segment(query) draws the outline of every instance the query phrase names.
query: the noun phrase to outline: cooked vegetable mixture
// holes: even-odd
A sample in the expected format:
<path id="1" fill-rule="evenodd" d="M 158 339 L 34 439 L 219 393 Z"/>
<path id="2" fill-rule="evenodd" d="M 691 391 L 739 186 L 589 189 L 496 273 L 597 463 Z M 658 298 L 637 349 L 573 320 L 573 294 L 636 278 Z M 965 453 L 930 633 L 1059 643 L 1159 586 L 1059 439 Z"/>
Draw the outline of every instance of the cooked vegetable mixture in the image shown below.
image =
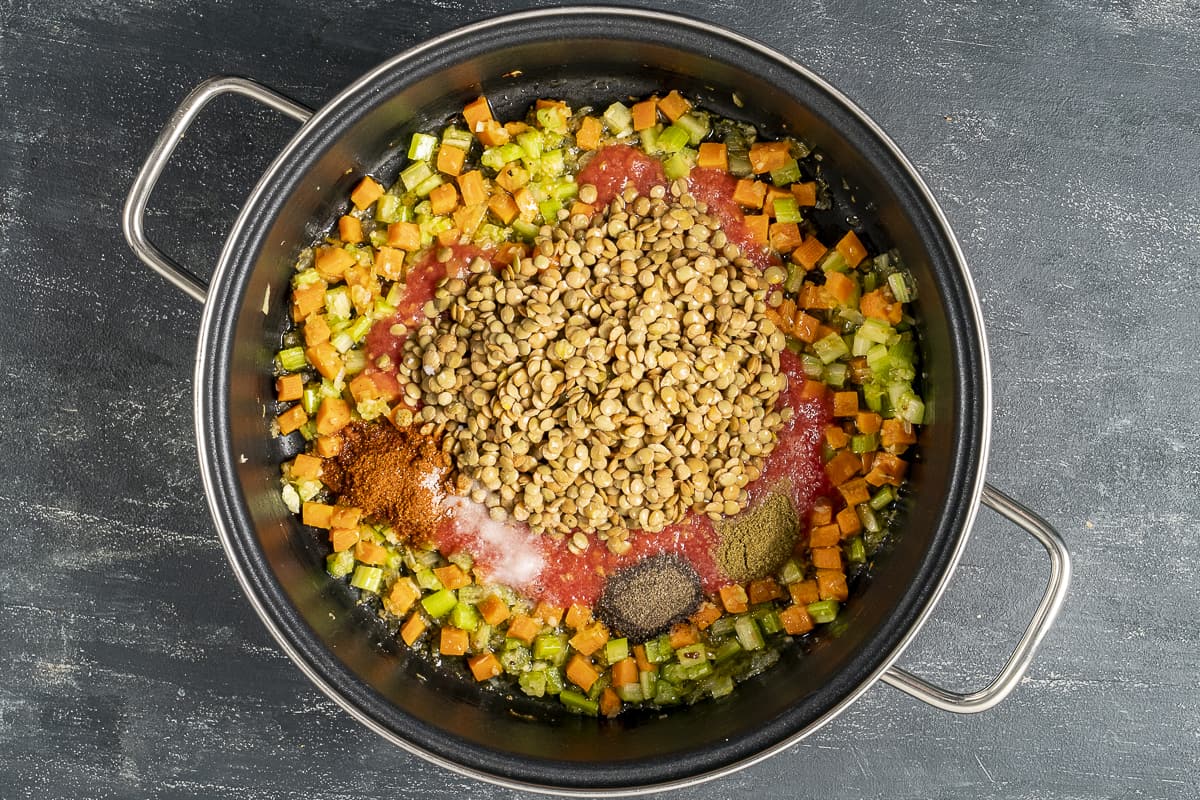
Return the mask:
<path id="1" fill-rule="evenodd" d="M 855 231 L 818 229 L 816 213 L 830 204 L 808 148 L 798 140 L 762 141 L 753 127 L 707 113 L 674 91 L 634 103 L 575 108 L 559 100 L 539 100 L 523 121 L 497 121 L 485 96 L 473 101 L 444 130 L 413 133 L 399 178 L 389 186 L 362 177 L 336 230 L 300 256 L 290 298 L 293 323 L 277 356 L 278 435 L 304 437 L 303 451 L 283 466 L 283 500 L 307 525 L 329 532 L 328 573 L 349 582 L 405 645 L 447 663 L 464 662 L 474 680 L 538 697 L 552 695 L 574 713 L 613 716 L 633 707 L 660 708 L 724 695 L 777 660 L 780 646 L 836 619 L 854 573 L 865 568 L 887 533 L 925 407 L 917 391 L 911 281 L 892 253 L 871 254 Z"/>

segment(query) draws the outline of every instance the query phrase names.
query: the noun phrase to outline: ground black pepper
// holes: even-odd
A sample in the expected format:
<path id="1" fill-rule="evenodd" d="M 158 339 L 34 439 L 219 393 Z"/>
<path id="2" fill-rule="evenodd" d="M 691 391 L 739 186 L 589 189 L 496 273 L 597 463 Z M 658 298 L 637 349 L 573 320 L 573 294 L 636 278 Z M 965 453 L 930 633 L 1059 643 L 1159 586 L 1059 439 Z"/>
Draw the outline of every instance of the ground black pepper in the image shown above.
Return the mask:
<path id="1" fill-rule="evenodd" d="M 602 595 L 596 607 L 596 615 L 613 630 L 637 642 L 644 641 L 665 631 L 674 623 L 686 618 L 697 608 L 703 597 L 699 577 L 692 566 L 677 556 L 664 554 L 647 558 L 612 575 L 607 581 Z"/>

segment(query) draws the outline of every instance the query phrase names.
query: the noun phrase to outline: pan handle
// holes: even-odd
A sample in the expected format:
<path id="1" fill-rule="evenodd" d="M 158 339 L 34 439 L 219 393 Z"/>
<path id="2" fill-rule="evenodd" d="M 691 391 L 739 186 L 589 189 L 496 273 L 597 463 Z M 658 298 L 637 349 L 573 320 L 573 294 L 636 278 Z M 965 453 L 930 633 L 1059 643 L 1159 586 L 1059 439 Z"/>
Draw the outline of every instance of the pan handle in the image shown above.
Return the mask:
<path id="1" fill-rule="evenodd" d="M 1045 521 L 1016 501 L 986 483 L 982 495 L 983 503 L 1009 520 L 1038 540 L 1050 556 L 1051 572 L 1047 587 L 1028 627 L 998 676 L 986 688 L 966 694 L 956 693 L 937 686 L 902 669 L 893 666 L 883 673 L 882 681 L 928 704 L 947 711 L 964 714 L 986 711 L 1005 699 L 1015 688 L 1025 674 L 1038 647 L 1052 625 L 1061 608 L 1070 582 L 1071 568 L 1070 556 L 1060 534 Z"/>
<path id="2" fill-rule="evenodd" d="M 253 99 L 302 123 L 310 118 L 314 112 L 256 82 L 241 77 L 219 76 L 202 82 L 186 96 L 164 126 L 130 190 L 123 209 L 122 228 L 129 245 L 142 262 L 164 277 L 176 287 L 201 303 L 205 301 L 208 284 L 166 254 L 147 237 L 144 226 L 145 211 L 150 197 L 173 152 L 199 113 L 210 101 L 224 94 L 237 94 Z"/>

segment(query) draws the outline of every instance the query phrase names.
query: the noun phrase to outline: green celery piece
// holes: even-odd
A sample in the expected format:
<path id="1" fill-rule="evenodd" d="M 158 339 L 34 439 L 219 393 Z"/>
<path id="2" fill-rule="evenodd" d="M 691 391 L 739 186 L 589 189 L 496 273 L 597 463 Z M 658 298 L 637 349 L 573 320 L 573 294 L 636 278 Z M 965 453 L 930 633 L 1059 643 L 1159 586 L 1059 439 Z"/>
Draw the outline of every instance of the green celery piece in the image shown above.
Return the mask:
<path id="1" fill-rule="evenodd" d="M 473 141 L 473 135 L 467 130 L 453 126 L 449 126 L 443 131 L 442 138 L 442 144 L 455 147 L 465 151 L 469 151 Z"/>
<path id="2" fill-rule="evenodd" d="M 677 687 L 668 681 L 660 678 L 655 684 L 654 702 L 659 705 L 670 705 L 680 703 L 680 695 Z"/>
<path id="3" fill-rule="evenodd" d="M 408 152 L 409 159 L 416 161 L 427 161 L 431 160 L 438 143 L 437 137 L 429 134 L 419 132 L 412 135 Z"/>
<path id="4" fill-rule="evenodd" d="M 310 384 L 304 388 L 302 399 L 301 401 L 306 413 L 310 416 L 315 415 L 319 408 L 321 398 L 318 387 L 314 384 Z"/>
<path id="5" fill-rule="evenodd" d="M 653 698 L 655 694 L 657 682 L 657 673 L 650 671 L 643 671 L 639 673 L 639 683 L 641 687 L 644 698 Z"/>
<path id="6" fill-rule="evenodd" d="M 660 676 L 662 680 L 670 683 L 677 684 L 687 680 L 686 669 L 685 665 L 673 662 L 662 667 Z"/>
<path id="7" fill-rule="evenodd" d="M 529 648 L 522 645 L 515 640 L 508 639 L 504 650 L 500 655 L 499 660 L 505 672 L 511 675 L 519 675 L 529 667 L 532 661 Z"/>
<path id="8" fill-rule="evenodd" d="M 657 141 L 659 146 L 664 152 L 673 153 L 677 152 L 689 144 L 690 140 L 690 135 L 687 129 L 677 124 L 672 124 L 664 129 L 658 137 Z"/>
<path id="9" fill-rule="evenodd" d="M 863 527 L 867 531 L 871 533 L 877 533 L 882 530 L 882 526 L 877 515 L 870 504 L 860 504 L 855 507 L 856 512 Z"/>
<path id="10" fill-rule="evenodd" d="M 333 578 L 342 578 L 350 574 L 355 565 L 355 560 L 353 555 L 353 551 L 348 549 L 340 552 L 330 554 L 326 559 L 326 565 L 327 571 Z"/>
<path id="11" fill-rule="evenodd" d="M 518 682 L 520 687 L 525 694 L 535 697 L 543 697 L 546 692 L 547 679 L 545 668 L 537 670 L 532 670 L 521 673 Z"/>
<path id="12" fill-rule="evenodd" d="M 866 553 L 864 543 L 861 536 L 855 536 L 848 541 L 845 548 L 846 556 L 846 560 L 851 563 L 862 563 L 866 561 Z"/>
<path id="13" fill-rule="evenodd" d="M 845 259 L 837 249 L 831 249 L 818 261 L 817 268 L 826 272 L 831 271 L 848 272 L 849 266 Z"/>
<path id="14" fill-rule="evenodd" d="M 735 623 L 735 631 L 739 642 L 744 649 L 753 651 L 762 648 L 765 644 L 760 630 L 753 618 L 748 615 L 743 615 L 736 618 Z"/>
<path id="15" fill-rule="evenodd" d="M 418 161 L 405 168 L 400 174 L 400 179 L 407 191 L 414 191 L 417 186 L 435 174 L 427 161 Z"/>
<path id="16" fill-rule="evenodd" d="M 685 680 L 693 681 L 702 679 L 712 674 L 714 670 L 712 663 L 707 660 L 684 666 L 683 673 Z"/>
<path id="17" fill-rule="evenodd" d="M 891 487 L 885 485 L 870 498 L 869 504 L 872 509 L 878 511 L 883 509 L 889 505 L 895 498 L 895 492 Z"/>
<path id="18" fill-rule="evenodd" d="M 541 158 L 545 142 L 545 137 L 543 133 L 534 128 L 517 135 L 516 140 L 528 158 L 535 161 Z"/>
<path id="19" fill-rule="evenodd" d="M 457 599 L 455 594 L 452 590 L 442 589 L 423 598 L 421 602 L 426 612 L 435 619 L 440 619 L 450 612 L 457 604 Z"/>
<path id="20" fill-rule="evenodd" d="M 688 148 L 684 148 L 669 157 L 663 164 L 664 175 L 671 180 L 688 177 L 694 165 L 695 161 L 695 157 L 689 155 L 695 152 Z"/>
<path id="21" fill-rule="evenodd" d="M 850 349 L 840 335 L 834 332 L 813 343 L 813 348 L 823 364 L 829 364 L 849 354 Z"/>
<path id="22" fill-rule="evenodd" d="M 860 454 L 876 450 L 879 446 L 879 436 L 876 432 L 871 434 L 856 434 L 851 437 L 851 451 L 856 454 Z"/>
<path id="23" fill-rule="evenodd" d="M 380 587 L 382 580 L 382 569 L 365 565 L 359 564 L 355 568 L 351 581 L 351 585 L 364 591 L 377 593 Z"/>
<path id="24" fill-rule="evenodd" d="M 615 102 L 604 111 L 603 119 L 614 133 L 619 134 L 632 132 L 632 114 L 631 110 L 620 102 Z"/>
<path id="25" fill-rule="evenodd" d="M 646 659 L 651 663 L 664 663 L 671 660 L 673 654 L 673 650 L 669 642 L 669 637 L 665 634 L 655 639 L 650 640 L 645 643 Z"/>
<path id="26" fill-rule="evenodd" d="M 674 122 L 673 127 L 681 128 L 688 133 L 688 144 L 695 146 L 699 145 L 712 129 L 707 115 L 700 112 L 690 112 L 682 115 Z"/>
<path id="27" fill-rule="evenodd" d="M 903 303 L 910 302 L 913 298 L 913 292 L 911 291 L 910 284 L 903 273 L 896 272 L 888 276 L 888 284 L 896 301 Z"/>
<path id="28" fill-rule="evenodd" d="M 444 588 L 441 582 L 430 568 L 424 567 L 416 571 L 414 576 L 416 581 L 421 589 L 431 592 L 438 591 Z"/>
<path id="29" fill-rule="evenodd" d="M 638 132 L 642 148 L 648 155 L 654 155 L 660 152 L 658 142 L 658 138 L 662 131 L 664 126 L 660 123 L 652 127 Z"/>
<path id="30" fill-rule="evenodd" d="M 277 357 L 280 367 L 287 372 L 295 372 L 304 369 L 307 365 L 307 360 L 303 347 L 295 347 L 282 350 L 277 354 Z"/>
<path id="31" fill-rule="evenodd" d="M 550 694 L 559 694 L 566 686 L 564 677 L 562 671 L 556 666 L 551 665 L 546 667 L 545 671 L 546 679 L 546 691 Z"/>
<path id="32" fill-rule="evenodd" d="M 711 638 L 718 639 L 730 635 L 734 633 L 734 618 L 728 615 L 724 615 L 713 622 L 708 631 Z"/>
<path id="33" fill-rule="evenodd" d="M 801 175 L 798 163 L 794 158 L 788 160 L 783 166 L 769 173 L 772 181 L 775 185 L 781 187 L 801 180 Z"/>
<path id="34" fill-rule="evenodd" d="M 701 642 L 698 642 L 693 644 L 684 646 L 675 651 L 675 656 L 680 663 L 685 665 L 703 662 L 708 660 L 708 656 L 705 644 Z"/>
<path id="35" fill-rule="evenodd" d="M 540 661 L 548 661 L 560 664 L 566 653 L 566 637 L 559 634 L 540 634 L 533 640 L 533 657 Z"/>
<path id="36" fill-rule="evenodd" d="M 826 623 L 831 622 L 836 618 L 839 607 L 837 600 L 828 599 L 822 600 L 810 604 L 805 608 L 814 621 L 818 623 Z"/>
<path id="37" fill-rule="evenodd" d="M 804 579 L 804 572 L 795 559 L 788 559 L 781 568 L 779 572 L 779 579 L 781 584 L 786 585 L 800 581 Z"/>
<path id="38" fill-rule="evenodd" d="M 717 675 L 711 677 L 705 681 L 703 688 L 707 692 L 714 698 L 719 698 L 729 695 L 734 690 L 734 683 L 732 677 L 728 675 Z"/>
<path id="39" fill-rule="evenodd" d="M 825 366 L 822 378 L 825 383 L 836 388 L 840 388 L 844 386 L 848 376 L 849 368 L 844 362 L 835 362 Z"/>
<path id="40" fill-rule="evenodd" d="M 783 223 L 798 223 L 804 220 L 795 197 L 788 197 L 784 198 L 778 198 L 772 203 L 777 221 Z"/>
<path id="41" fill-rule="evenodd" d="M 784 291 L 791 294 L 796 294 L 801 288 L 805 275 L 805 271 L 803 267 L 793 261 L 789 261 L 787 268 L 788 274 L 783 286 Z"/>
<path id="42" fill-rule="evenodd" d="M 563 705 L 573 712 L 590 716 L 596 716 L 598 713 L 598 703 L 590 699 L 585 695 L 573 690 L 564 689 L 559 694 L 559 698 Z"/>
<path id="43" fill-rule="evenodd" d="M 623 702 L 632 703 L 639 703 L 643 702 L 645 696 L 642 687 L 640 683 L 632 683 L 627 685 L 615 687 L 615 691 Z"/>
<path id="44" fill-rule="evenodd" d="M 626 638 L 610 639 L 605 645 L 605 660 L 607 664 L 612 665 L 629 657 L 629 646 L 627 637 Z"/>
<path id="45" fill-rule="evenodd" d="M 459 602 L 453 608 L 450 613 L 450 624 L 465 631 L 472 632 L 477 629 L 481 621 L 480 615 L 474 606 Z"/>
<path id="46" fill-rule="evenodd" d="M 439 174 L 433 174 L 417 185 L 412 191 L 419 197 L 427 197 L 432 190 L 445 183 L 445 179 Z"/>
<path id="47" fill-rule="evenodd" d="M 730 658 L 744 651 L 740 643 L 737 638 L 731 638 L 721 643 L 717 648 L 713 660 L 718 663 L 725 662 Z"/>
<path id="48" fill-rule="evenodd" d="M 389 224 L 401 221 L 400 216 L 400 209 L 402 206 L 402 200 L 400 196 L 392 194 L 383 194 L 377 202 L 375 216 L 376 220 Z"/>

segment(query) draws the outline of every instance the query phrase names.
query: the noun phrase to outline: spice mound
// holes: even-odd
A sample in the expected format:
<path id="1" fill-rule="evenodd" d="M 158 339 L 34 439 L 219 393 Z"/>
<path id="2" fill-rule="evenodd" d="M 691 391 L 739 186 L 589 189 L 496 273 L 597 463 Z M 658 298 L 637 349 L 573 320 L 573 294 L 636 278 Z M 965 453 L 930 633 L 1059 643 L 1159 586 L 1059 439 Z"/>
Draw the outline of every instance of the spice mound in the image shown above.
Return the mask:
<path id="1" fill-rule="evenodd" d="M 420 542 L 431 539 L 444 514 L 439 505 L 446 489 L 449 461 L 433 437 L 424 436 L 412 429 L 399 430 L 389 424 L 356 423 L 342 431 L 343 445 L 337 457 L 326 462 L 323 479 L 332 491 L 338 494 L 342 504 L 361 508 L 367 515 L 391 522 L 400 538 Z"/>
<path id="2" fill-rule="evenodd" d="M 793 552 L 800 527 L 800 520 L 792 501 L 785 493 L 776 489 L 748 509 L 735 517 L 719 522 L 716 526 L 719 538 L 716 556 L 722 570 L 729 578 L 743 583 L 772 574 L 784 563 Z"/>
<path id="3" fill-rule="evenodd" d="M 420 388 L 421 420 L 443 428 L 457 469 L 473 481 L 471 498 L 488 506 L 496 519 L 514 518 L 538 533 L 598 532 L 619 553 L 628 530 L 660 531 L 694 509 L 716 518 L 741 512 L 747 500 L 746 486 L 760 476 L 762 459 L 777 445 L 776 432 L 789 410 L 774 408 L 787 381 L 778 368 L 785 337 L 765 315 L 766 281 L 686 189 L 685 180 L 640 196 L 632 185 L 594 217 L 578 214 L 539 230 L 531 258 L 517 259 L 498 273 L 481 257 L 472 262 L 466 279 L 446 278 L 434 293 L 437 316 L 408 338 L 400 371 L 403 381 Z M 580 198 L 595 197 L 595 186 L 583 185 Z"/>
<path id="4" fill-rule="evenodd" d="M 608 581 L 596 609 L 597 616 L 613 629 L 637 641 L 643 641 L 664 632 L 674 623 L 683 620 L 697 608 L 703 596 L 698 575 L 691 565 L 677 556 L 664 554 L 642 560 L 612 576 Z"/>

